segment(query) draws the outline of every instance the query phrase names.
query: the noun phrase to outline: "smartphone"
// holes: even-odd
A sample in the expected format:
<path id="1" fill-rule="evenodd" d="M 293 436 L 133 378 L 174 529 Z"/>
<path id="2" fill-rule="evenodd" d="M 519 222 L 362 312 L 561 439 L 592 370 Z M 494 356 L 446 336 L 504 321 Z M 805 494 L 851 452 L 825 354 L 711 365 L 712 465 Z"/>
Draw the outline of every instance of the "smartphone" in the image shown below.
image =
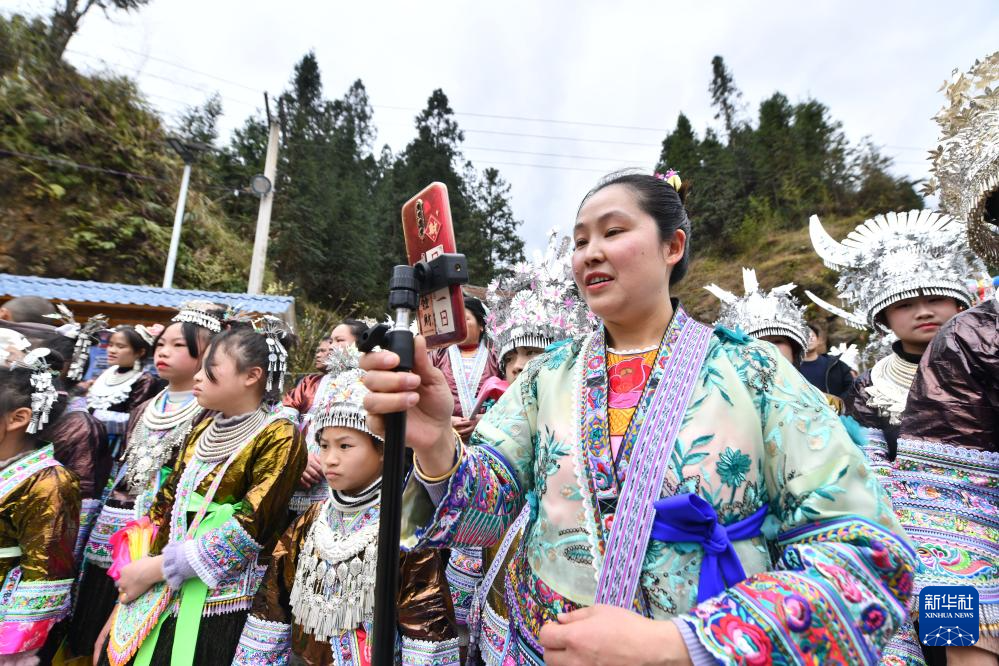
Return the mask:
<path id="1" fill-rule="evenodd" d="M 425 188 L 403 205 L 401 213 L 408 263 L 414 265 L 421 261 L 429 261 L 442 254 L 457 252 L 447 189 L 443 183 L 435 182 Z M 438 348 L 462 342 L 467 334 L 464 310 L 464 297 L 459 284 L 421 296 L 419 305 L 418 318 L 421 334 L 426 338 L 428 348 Z"/>

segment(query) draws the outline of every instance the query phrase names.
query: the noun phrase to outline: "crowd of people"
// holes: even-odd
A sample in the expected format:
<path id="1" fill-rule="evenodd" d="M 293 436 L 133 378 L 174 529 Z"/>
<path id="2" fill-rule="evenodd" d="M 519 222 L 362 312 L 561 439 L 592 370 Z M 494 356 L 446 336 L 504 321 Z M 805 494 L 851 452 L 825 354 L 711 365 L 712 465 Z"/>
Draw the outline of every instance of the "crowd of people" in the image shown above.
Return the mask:
<path id="1" fill-rule="evenodd" d="M 999 258 L 999 147 L 991 160 L 958 171 L 937 168 L 948 210 L 879 214 L 836 241 L 813 216 L 810 231 L 817 258 L 839 273 L 837 306 L 807 292 L 813 303 L 870 334 L 868 349 L 885 351 L 864 363 L 854 346 L 829 349 L 824 329 L 807 322 L 793 283 L 764 289 L 752 268 L 743 269 L 743 295 L 707 284 L 722 309 L 712 326 L 696 321 L 671 293 L 687 273 L 693 241 L 679 174 L 611 173 L 582 198 L 569 238 L 552 231 L 546 250 L 488 287 L 485 301 L 465 297 L 466 338 L 459 344 L 431 351 L 418 335 L 413 372 L 394 373 L 399 358 L 387 350 L 361 354 L 356 344 L 369 323 L 345 319 L 318 345 L 314 372 L 286 387 L 293 334 L 278 318 L 235 315 L 225 303 L 191 302 L 158 326 L 114 325 L 101 315 L 78 323 L 69 309 L 39 297 L 14 298 L 0 310 L 0 664 L 370 664 L 384 445 L 384 414 L 408 412 L 407 445 L 413 453 L 404 493 L 396 661 L 412 666 L 459 664 L 997 664 L 999 636 L 999 314 L 983 261 Z M 980 637 L 975 645 L 922 645 L 914 600 L 930 585 L 972 585 L 980 592 Z M 85 381 L 94 343 L 105 329 L 107 369 Z M 981 125 L 972 113 L 953 134 L 980 146 Z"/>

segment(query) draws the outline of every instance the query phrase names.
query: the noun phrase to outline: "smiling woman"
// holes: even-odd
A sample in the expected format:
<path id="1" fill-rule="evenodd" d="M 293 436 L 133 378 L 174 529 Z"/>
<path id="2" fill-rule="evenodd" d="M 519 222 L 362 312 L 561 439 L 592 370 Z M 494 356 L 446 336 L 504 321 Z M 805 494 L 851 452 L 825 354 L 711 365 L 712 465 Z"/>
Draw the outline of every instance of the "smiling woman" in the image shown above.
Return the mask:
<path id="1" fill-rule="evenodd" d="M 371 426 L 380 433 L 381 415 L 408 408 L 407 444 L 416 452 L 416 473 L 406 490 L 403 534 L 407 547 L 487 547 L 498 542 L 520 513 L 525 534 L 504 576 L 511 619 L 507 655 L 516 663 L 541 664 L 617 664 L 731 661 L 844 664 L 876 663 L 882 646 L 902 623 L 916 557 L 902 535 L 879 484 L 870 484 L 862 454 L 824 400 L 773 347 L 724 328 L 711 329 L 692 320 L 669 290 L 685 273 L 690 229 L 677 176 L 613 175 L 585 196 L 576 216 L 573 274 L 589 306 L 604 322 L 600 331 L 557 345 L 529 365 L 479 424 L 466 447 L 450 430 L 449 419 L 453 403 L 440 372 L 419 360 L 412 375 L 391 372 L 398 359 L 379 352 L 364 358 Z"/>

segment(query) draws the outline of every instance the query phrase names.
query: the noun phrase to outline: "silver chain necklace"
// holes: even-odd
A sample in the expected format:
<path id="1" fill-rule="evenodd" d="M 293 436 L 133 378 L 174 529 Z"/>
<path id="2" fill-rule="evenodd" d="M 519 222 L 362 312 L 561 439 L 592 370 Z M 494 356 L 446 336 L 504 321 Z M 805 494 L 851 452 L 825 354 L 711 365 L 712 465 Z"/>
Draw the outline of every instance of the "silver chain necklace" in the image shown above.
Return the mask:
<path id="1" fill-rule="evenodd" d="M 193 397 L 179 409 L 166 413 L 165 406 L 168 392 L 165 388 L 144 410 L 140 421 L 131 435 L 125 457 L 127 466 L 126 477 L 127 486 L 130 492 L 137 494 L 148 489 L 155 475 L 171 458 L 192 429 L 194 420 L 202 408 Z M 164 403 L 164 410 L 157 406 L 162 399 Z"/>
<path id="2" fill-rule="evenodd" d="M 218 417 L 213 420 L 197 440 L 195 447 L 194 457 L 200 461 L 217 464 L 226 460 L 249 441 L 262 429 L 266 422 L 268 414 L 261 408 L 254 412 L 244 419 L 235 424 L 229 425 L 220 424 Z"/>

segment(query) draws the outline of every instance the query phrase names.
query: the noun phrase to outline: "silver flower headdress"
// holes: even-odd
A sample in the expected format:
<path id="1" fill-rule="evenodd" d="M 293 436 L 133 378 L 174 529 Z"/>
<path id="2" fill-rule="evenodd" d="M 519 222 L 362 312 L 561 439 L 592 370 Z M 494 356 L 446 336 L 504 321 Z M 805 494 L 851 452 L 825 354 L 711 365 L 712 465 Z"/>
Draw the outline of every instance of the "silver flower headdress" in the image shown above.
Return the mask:
<path id="1" fill-rule="evenodd" d="M 325 427 L 346 427 L 364 432 L 383 442 L 383 439 L 372 432 L 367 425 L 367 413 L 363 404 L 364 398 L 369 391 L 361 381 L 364 374 L 362 370 L 355 368 L 338 375 L 327 394 L 327 398 L 321 406 L 311 427 L 317 438 Z"/>
<path id="2" fill-rule="evenodd" d="M 288 352 L 282 341 L 290 334 L 290 330 L 282 320 L 274 316 L 266 315 L 252 322 L 257 332 L 265 336 L 268 352 L 268 359 L 266 391 L 270 392 L 276 384 L 278 393 L 282 393 L 287 365 Z"/>
<path id="3" fill-rule="evenodd" d="M 722 301 L 719 317 L 715 323 L 733 329 L 739 328 L 748 335 L 759 338 L 770 336 L 783 336 L 788 338 L 799 346 L 799 354 L 806 349 L 809 333 L 804 317 L 804 309 L 791 294 L 796 285 L 792 283 L 781 285 L 767 292 L 760 289 L 755 270 L 750 268 L 743 268 L 744 296 L 738 297 L 714 284 L 704 288 Z"/>
<path id="4" fill-rule="evenodd" d="M 999 263 L 999 230 L 996 218 L 996 207 L 999 202 L 999 50 L 976 63 L 966 74 L 954 69 L 951 81 L 942 87 L 948 102 L 934 118 L 940 127 L 940 144 L 931 154 L 931 179 L 924 188 L 927 195 L 939 190 L 941 208 L 966 223 L 969 243 L 980 258 L 994 265 Z"/>
<path id="5" fill-rule="evenodd" d="M 223 311 L 220 306 L 209 301 L 199 300 L 194 300 L 182 304 L 177 315 L 172 318 L 171 322 L 182 322 L 191 323 L 203 327 L 215 334 L 221 333 Z"/>
<path id="6" fill-rule="evenodd" d="M 354 343 L 346 346 L 333 346 L 328 353 L 325 362 L 327 373 L 332 375 L 337 376 L 349 371 L 358 369 L 361 353 Z"/>
<path id="7" fill-rule="evenodd" d="M 89 352 L 99 333 L 108 328 L 108 317 L 103 314 L 98 314 L 91 317 L 82 325 L 77 323 L 73 312 L 65 305 L 61 303 L 56 304 L 57 313 L 44 316 L 64 322 L 64 326 L 59 329 L 60 334 L 75 340 L 74 348 L 66 378 L 72 381 L 80 381 L 89 364 Z"/>
<path id="8" fill-rule="evenodd" d="M 495 344 L 500 362 L 509 351 L 519 346 L 530 346 L 544 349 L 555 341 L 583 334 L 595 328 L 596 320 L 579 294 L 572 276 L 570 241 L 568 237 L 559 238 L 555 229 L 549 232 L 547 249 L 544 254 L 536 253 L 531 261 L 515 265 L 512 276 L 491 282 L 487 291 L 488 316 L 487 329 Z"/>
<path id="9" fill-rule="evenodd" d="M 985 268 L 974 255 L 967 243 L 964 224 L 949 216 L 929 210 L 913 211 L 906 213 L 888 213 L 877 216 L 862 223 L 841 242 L 835 240 L 826 232 L 817 216 L 810 217 L 810 233 L 813 246 L 826 265 L 840 273 L 837 288 L 840 298 L 851 310 L 839 308 L 806 291 L 809 298 L 819 306 L 841 317 L 856 328 L 880 328 L 877 317 L 888 305 L 920 295 L 938 295 L 951 297 L 968 306 L 973 305 L 973 296 L 966 285 Z"/>
<path id="10" fill-rule="evenodd" d="M 58 393 L 53 384 L 53 372 L 46 358 L 50 352 L 49 348 L 40 347 L 31 351 L 22 359 L 14 364 L 14 367 L 24 367 L 31 371 L 30 382 L 32 388 L 31 399 L 31 420 L 27 428 L 27 434 L 35 434 L 48 423 L 51 410 L 58 398 Z"/>

